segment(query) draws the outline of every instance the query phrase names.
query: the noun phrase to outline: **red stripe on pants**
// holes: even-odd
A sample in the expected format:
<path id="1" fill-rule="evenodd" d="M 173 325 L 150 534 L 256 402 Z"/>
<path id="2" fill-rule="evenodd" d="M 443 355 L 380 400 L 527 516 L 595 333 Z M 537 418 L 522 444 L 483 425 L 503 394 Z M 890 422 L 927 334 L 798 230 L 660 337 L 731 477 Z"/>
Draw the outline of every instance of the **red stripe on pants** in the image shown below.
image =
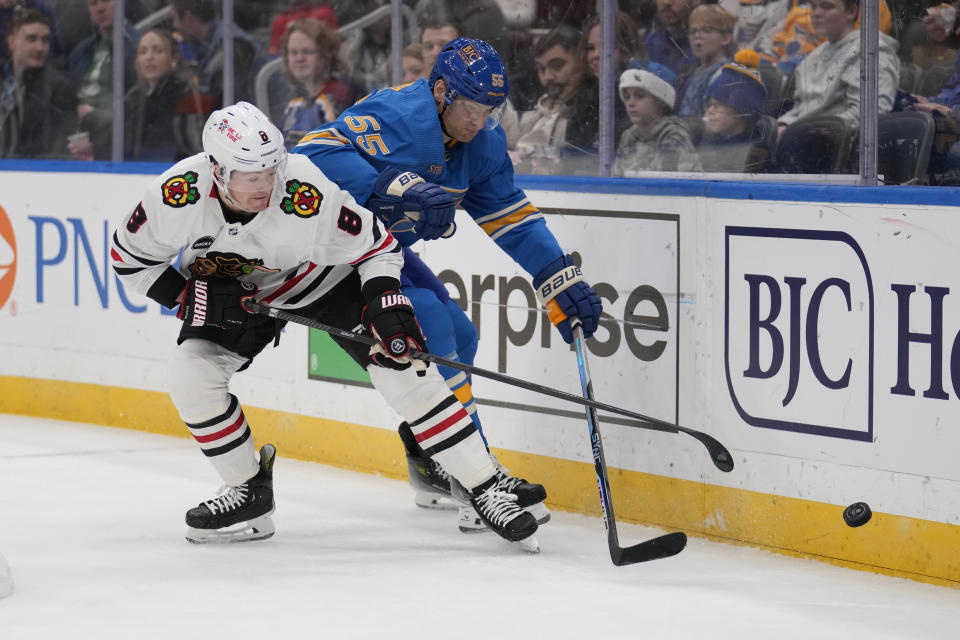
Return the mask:
<path id="1" fill-rule="evenodd" d="M 239 429 L 241 425 L 245 422 L 245 417 L 242 411 L 241 411 L 236 421 L 229 426 L 217 432 L 204 436 L 194 436 L 196 441 L 200 443 L 205 443 L 217 440 L 230 434 Z"/>
<path id="2" fill-rule="evenodd" d="M 421 433 L 420 433 L 415 436 L 418 443 L 422 442 L 436 435 L 451 426 L 459 422 L 467 417 L 466 411 L 462 407 L 456 413 L 439 423 Z"/>

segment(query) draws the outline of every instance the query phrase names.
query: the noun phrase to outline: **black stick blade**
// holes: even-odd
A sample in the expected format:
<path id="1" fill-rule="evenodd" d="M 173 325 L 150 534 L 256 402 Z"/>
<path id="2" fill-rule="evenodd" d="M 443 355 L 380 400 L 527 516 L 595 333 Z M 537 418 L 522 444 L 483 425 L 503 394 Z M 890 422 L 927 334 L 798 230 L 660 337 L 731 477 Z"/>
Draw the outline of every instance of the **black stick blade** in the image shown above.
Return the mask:
<path id="1" fill-rule="evenodd" d="M 683 532 L 675 532 L 654 538 L 630 547 L 622 548 L 611 548 L 611 559 L 614 565 L 621 566 L 665 558 L 679 554 L 686 547 L 687 537 Z"/>
<path id="2" fill-rule="evenodd" d="M 711 459 L 716 468 L 724 472 L 729 472 L 733 470 L 734 466 L 734 462 L 732 456 L 725 446 L 711 436 L 705 433 L 681 428 L 681 431 L 690 435 L 702 443 L 707 449 Z"/>

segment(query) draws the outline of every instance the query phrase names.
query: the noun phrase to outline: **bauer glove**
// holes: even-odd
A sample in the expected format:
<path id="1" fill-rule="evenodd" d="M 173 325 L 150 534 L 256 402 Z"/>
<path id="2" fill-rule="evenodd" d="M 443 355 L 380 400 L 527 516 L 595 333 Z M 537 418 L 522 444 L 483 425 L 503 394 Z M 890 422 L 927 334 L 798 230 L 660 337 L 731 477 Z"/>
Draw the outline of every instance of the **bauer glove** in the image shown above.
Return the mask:
<path id="1" fill-rule="evenodd" d="M 569 254 L 555 260 L 542 269 L 533 281 L 538 298 L 548 311 L 548 317 L 557 328 L 565 342 L 569 344 L 573 341 L 571 319 L 579 317 L 585 338 L 590 338 L 597 328 L 602 310 L 602 303 L 596 291 L 584 281 L 579 267 L 575 265 L 572 257 Z"/>
<path id="2" fill-rule="evenodd" d="M 419 239 L 428 240 L 452 236 L 456 228 L 454 221 L 455 205 L 449 193 L 438 185 L 424 181 L 422 177 L 412 172 L 401 172 L 394 168 L 387 168 L 380 175 L 374 185 L 374 194 L 368 201 L 366 206 L 381 219 L 402 245 L 409 246 Z"/>
<path id="3" fill-rule="evenodd" d="M 414 310 L 408 298 L 398 291 L 388 291 L 383 293 L 364 307 L 361 317 L 362 324 L 379 343 L 370 348 L 370 359 L 379 366 L 399 370 L 405 370 L 413 364 L 418 371 L 426 370 L 426 363 L 412 358 L 409 352 L 413 349 L 425 352 L 426 341 L 414 314 Z"/>
<path id="4" fill-rule="evenodd" d="M 188 326 L 212 326 L 224 329 L 242 329 L 252 317 L 251 312 L 244 306 L 246 301 L 251 300 L 258 292 L 258 285 L 233 278 L 214 278 L 202 279 L 192 278 L 187 282 L 183 301 L 177 314 Z"/>

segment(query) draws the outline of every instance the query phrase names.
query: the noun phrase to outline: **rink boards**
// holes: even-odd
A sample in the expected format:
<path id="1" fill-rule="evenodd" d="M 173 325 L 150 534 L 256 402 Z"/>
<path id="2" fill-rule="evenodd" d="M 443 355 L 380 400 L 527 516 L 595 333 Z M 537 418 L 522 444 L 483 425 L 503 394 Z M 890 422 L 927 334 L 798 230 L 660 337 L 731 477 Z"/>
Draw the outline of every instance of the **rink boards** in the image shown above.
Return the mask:
<path id="1" fill-rule="evenodd" d="M 713 468 L 699 443 L 686 436 L 647 431 L 628 420 L 600 414 L 618 517 L 945 584 L 960 583 L 960 470 L 954 460 L 960 450 L 960 302 L 956 301 L 960 276 L 954 266 L 960 234 L 955 190 L 712 183 L 699 181 L 524 178 L 523 184 L 564 247 L 581 255 L 584 274 L 604 299 L 606 316 L 589 349 L 597 400 L 712 433 L 733 452 L 737 468 L 727 475 Z M 165 362 L 180 327 L 167 311 L 120 287 L 107 262 L 109 234 L 138 201 L 150 178 L 142 168 L 99 166 L 100 172 L 72 173 L 57 164 L 31 164 L 29 173 L 4 163 L 0 177 L 0 410 L 187 435 L 165 394 Z M 271 440 L 287 455 L 402 477 L 406 473 L 394 415 L 341 357 L 300 327 L 287 327 L 279 348 L 269 350 L 233 382 L 258 440 Z M 460 211 L 456 238 L 418 248 L 481 331 L 476 365 L 579 394 L 575 356 L 536 308 L 529 279 Z M 473 380 L 488 441 L 511 470 L 546 484 L 554 508 L 600 513 L 586 425 L 579 406 L 486 380 Z M 877 515 L 859 530 L 845 527 L 840 515 L 845 504 L 867 501 Z"/>

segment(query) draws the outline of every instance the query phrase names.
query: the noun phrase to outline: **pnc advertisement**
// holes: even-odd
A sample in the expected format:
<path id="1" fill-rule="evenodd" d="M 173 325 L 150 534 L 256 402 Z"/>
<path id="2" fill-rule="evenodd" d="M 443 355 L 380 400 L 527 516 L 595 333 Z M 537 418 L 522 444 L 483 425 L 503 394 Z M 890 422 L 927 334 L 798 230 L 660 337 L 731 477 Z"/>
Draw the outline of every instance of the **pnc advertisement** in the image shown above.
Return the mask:
<path id="1" fill-rule="evenodd" d="M 12 224 L 5 210 L 0 205 L 0 310 L 10 301 L 17 275 L 17 244 Z"/>

